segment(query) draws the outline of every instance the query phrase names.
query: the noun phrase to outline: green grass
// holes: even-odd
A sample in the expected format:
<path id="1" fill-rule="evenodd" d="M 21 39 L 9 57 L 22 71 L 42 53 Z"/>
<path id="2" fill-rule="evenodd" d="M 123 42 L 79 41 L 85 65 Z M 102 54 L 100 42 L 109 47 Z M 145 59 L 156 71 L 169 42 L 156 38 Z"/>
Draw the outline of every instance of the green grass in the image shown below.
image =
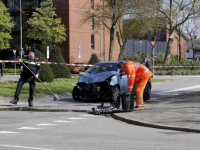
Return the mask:
<path id="1" fill-rule="evenodd" d="M 74 86 L 77 82 L 78 81 L 78 77 L 73 77 L 70 79 L 64 79 L 58 78 L 60 79 L 56 79 L 51 83 L 44 83 L 54 94 L 62 94 L 71 93 Z M 0 82 L 0 90 L 1 88 L 0 96 L 7 97 L 13 97 L 17 86 L 17 81 L 13 82 L 14 81 L 8 81 L 6 82 Z M 36 84 L 35 94 L 33 95 L 38 96 L 51 95 L 51 93 L 41 84 L 43 83 L 38 82 Z M 29 93 L 29 84 L 27 83 L 26 82 L 22 88 L 22 90 L 20 96 L 21 99 L 28 99 Z"/>
<path id="2" fill-rule="evenodd" d="M 51 83 L 44 83 L 54 94 L 62 94 L 71 93 L 74 86 L 78 81 L 78 77 L 76 76 L 77 77 L 73 77 L 70 79 L 64 79 L 62 78 L 56 79 Z M 13 82 L 14 81 L 8 81 L 6 82 L 0 82 L 0 90 L 1 88 L 0 96 L 7 97 L 13 97 L 17 86 L 17 81 Z M 38 97 L 47 95 L 51 95 L 51 94 L 42 84 L 42 83 L 38 82 L 36 83 L 35 96 Z M 20 95 L 20 99 L 28 99 L 29 93 L 29 84 L 27 83 L 25 83 L 23 87 Z M 156 79 L 152 78 L 151 81 L 153 83 L 158 82 L 162 82 L 166 80 L 161 79 Z"/>

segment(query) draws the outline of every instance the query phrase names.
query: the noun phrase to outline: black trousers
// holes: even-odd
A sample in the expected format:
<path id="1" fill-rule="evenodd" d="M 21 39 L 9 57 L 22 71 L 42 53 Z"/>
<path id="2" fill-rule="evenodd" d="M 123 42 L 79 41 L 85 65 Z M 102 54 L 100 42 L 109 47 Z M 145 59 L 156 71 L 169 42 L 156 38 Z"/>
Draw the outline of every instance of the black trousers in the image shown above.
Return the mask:
<path id="1" fill-rule="evenodd" d="M 35 85 L 37 84 L 35 83 L 36 81 L 35 77 L 32 75 L 33 76 L 29 76 L 21 74 L 21 76 L 18 83 L 14 97 L 18 99 L 19 99 L 19 96 L 22 88 L 24 84 L 24 83 L 29 82 L 29 100 L 32 101 L 34 97 Z"/>
<path id="2" fill-rule="evenodd" d="M 151 87 L 152 87 L 150 79 L 149 79 L 144 90 L 143 97 L 144 102 L 145 101 L 150 100 L 151 96 Z"/>

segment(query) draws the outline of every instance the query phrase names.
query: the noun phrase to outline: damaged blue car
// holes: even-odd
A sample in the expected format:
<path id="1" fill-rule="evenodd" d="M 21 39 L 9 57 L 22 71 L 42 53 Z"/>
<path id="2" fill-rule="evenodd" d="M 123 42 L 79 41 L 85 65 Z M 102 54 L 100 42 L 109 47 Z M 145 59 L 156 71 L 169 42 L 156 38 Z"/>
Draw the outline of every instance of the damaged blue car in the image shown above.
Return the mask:
<path id="1" fill-rule="evenodd" d="M 108 61 L 106 62 L 101 62 L 97 63 L 84 72 L 80 73 L 79 74 L 79 78 L 78 82 L 74 87 L 72 93 L 73 99 L 76 100 L 98 100 L 96 99 L 103 100 L 110 99 L 111 101 L 115 101 L 115 102 L 120 100 L 120 94 L 126 93 L 128 84 L 127 83 L 127 75 L 123 72 L 122 72 L 118 69 L 117 65 L 119 61 Z M 126 61 L 123 62 L 126 63 Z"/>

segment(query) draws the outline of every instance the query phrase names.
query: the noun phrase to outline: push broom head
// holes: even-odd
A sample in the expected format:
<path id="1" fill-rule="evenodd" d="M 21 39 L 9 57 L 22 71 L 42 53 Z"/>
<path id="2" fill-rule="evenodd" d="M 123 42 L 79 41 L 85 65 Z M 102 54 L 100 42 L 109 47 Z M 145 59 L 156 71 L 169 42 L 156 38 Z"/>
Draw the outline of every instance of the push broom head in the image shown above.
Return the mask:
<path id="1" fill-rule="evenodd" d="M 54 101 L 57 101 L 59 97 L 57 94 L 54 94 Z"/>

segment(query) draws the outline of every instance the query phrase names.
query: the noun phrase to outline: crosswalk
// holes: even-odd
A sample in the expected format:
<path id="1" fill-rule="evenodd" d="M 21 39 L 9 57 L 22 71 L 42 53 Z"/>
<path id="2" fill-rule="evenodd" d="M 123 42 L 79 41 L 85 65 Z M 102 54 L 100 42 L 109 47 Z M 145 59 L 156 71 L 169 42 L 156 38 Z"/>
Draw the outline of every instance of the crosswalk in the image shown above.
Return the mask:
<path id="1" fill-rule="evenodd" d="M 29 126 L 15 128 L 18 130 L 41 130 L 48 126 L 57 126 L 61 125 L 58 123 L 71 123 L 78 120 L 85 120 L 89 118 L 87 117 L 91 117 L 95 115 L 85 114 L 87 115 L 83 115 L 80 117 L 72 117 L 68 118 L 65 120 L 53 120 L 52 122 L 48 123 L 39 123 L 34 125 L 36 126 Z M 3 134 L 13 134 L 20 133 L 22 132 L 7 131 L 0 131 L 0 135 Z M 43 128 L 40 128 L 41 127 Z"/>

